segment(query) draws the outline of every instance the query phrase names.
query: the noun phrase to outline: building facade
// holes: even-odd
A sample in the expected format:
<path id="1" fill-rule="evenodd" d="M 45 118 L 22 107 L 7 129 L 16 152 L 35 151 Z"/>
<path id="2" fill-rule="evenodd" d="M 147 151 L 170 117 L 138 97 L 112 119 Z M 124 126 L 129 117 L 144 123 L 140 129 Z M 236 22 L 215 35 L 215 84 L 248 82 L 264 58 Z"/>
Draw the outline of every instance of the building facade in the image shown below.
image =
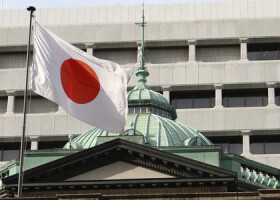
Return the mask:
<path id="1" fill-rule="evenodd" d="M 280 164 L 280 109 L 280 84 L 280 51 L 280 3 L 275 0 L 246 0 L 248 1 L 204 2 L 172 4 L 145 5 L 145 14 L 147 23 L 145 27 L 146 66 L 150 74 L 147 78 L 149 86 L 154 90 L 162 93 L 177 109 L 178 121 L 197 129 L 206 136 L 215 144 L 223 145 L 225 151 L 242 155 L 250 159 L 279 168 Z M 141 28 L 137 24 L 141 19 L 142 9 L 141 5 L 114 5 L 116 6 L 38 9 L 35 13 L 35 18 L 55 34 L 78 47 L 99 58 L 111 60 L 135 70 L 140 66 L 139 54 L 141 46 Z M 0 148 L 0 161 L 4 162 L 18 157 L 19 144 L 22 128 L 22 122 L 23 94 L 25 82 L 25 69 L 29 14 L 26 10 L 15 10 L 0 10 Z M 87 131 L 93 127 L 71 117 L 55 104 L 30 92 L 29 111 L 27 123 L 28 149 L 62 148 L 70 133 L 78 135 Z M 129 91 L 137 84 L 137 77 L 133 76 L 129 82 Z"/>

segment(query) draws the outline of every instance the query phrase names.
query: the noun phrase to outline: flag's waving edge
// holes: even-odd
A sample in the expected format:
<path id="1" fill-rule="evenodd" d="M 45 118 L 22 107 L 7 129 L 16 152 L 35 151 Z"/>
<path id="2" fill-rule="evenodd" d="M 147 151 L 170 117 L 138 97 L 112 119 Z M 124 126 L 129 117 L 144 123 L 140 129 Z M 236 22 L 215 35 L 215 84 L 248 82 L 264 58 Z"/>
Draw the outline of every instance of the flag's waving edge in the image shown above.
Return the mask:
<path id="1" fill-rule="evenodd" d="M 125 124 L 127 115 L 127 84 L 132 74 L 130 69 L 124 68 L 113 62 L 96 58 L 77 48 L 66 42 L 40 25 L 38 22 L 35 23 L 34 52 L 31 87 L 34 92 L 60 105 L 67 112 L 74 117 L 91 125 L 109 132 L 122 133 Z"/>

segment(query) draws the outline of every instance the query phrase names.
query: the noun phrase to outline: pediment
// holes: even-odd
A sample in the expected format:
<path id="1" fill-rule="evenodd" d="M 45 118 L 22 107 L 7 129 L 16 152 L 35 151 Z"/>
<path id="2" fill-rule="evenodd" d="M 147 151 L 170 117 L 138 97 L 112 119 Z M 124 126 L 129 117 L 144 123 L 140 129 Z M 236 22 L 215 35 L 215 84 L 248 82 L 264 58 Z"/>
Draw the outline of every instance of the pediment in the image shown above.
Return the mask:
<path id="1" fill-rule="evenodd" d="M 139 180 L 154 179 L 188 179 L 192 180 L 197 179 L 209 179 L 223 177 L 236 177 L 236 173 L 224 169 L 200 162 L 155 149 L 146 145 L 142 145 L 120 139 L 116 139 L 96 146 L 91 148 L 42 165 L 25 171 L 24 182 L 32 184 L 40 183 L 61 182 L 72 182 L 101 180 L 105 181 L 112 180 L 112 181 L 125 179 L 130 180 L 135 179 Z M 3 179 L 4 184 L 16 184 L 18 180 L 18 174 Z"/>
<path id="2" fill-rule="evenodd" d="M 78 181 L 99 180 L 112 180 L 133 179 L 150 179 L 169 178 L 174 178 L 176 177 L 166 174 L 162 173 L 149 169 L 139 166 L 127 163 L 121 161 L 117 161 L 117 162 L 92 170 L 67 179 L 65 180 L 68 181 Z"/>

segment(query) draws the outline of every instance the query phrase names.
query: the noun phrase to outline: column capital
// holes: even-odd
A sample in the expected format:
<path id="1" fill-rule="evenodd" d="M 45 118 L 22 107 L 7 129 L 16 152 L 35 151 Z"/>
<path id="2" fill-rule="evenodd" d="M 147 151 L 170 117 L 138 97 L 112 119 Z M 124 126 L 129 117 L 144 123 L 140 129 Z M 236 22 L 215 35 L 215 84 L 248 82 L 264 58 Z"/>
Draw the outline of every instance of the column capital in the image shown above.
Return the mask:
<path id="1" fill-rule="evenodd" d="M 241 130 L 242 135 L 244 136 L 248 136 L 252 135 L 252 130 Z"/>
<path id="2" fill-rule="evenodd" d="M 248 38 L 239 38 L 240 43 L 248 43 Z"/>
<path id="3" fill-rule="evenodd" d="M 40 139 L 41 141 L 40 136 L 28 136 L 31 142 L 32 141 L 40 141 Z"/>
<path id="4" fill-rule="evenodd" d="M 14 90 L 6 90 L 6 94 L 9 96 L 15 96 L 16 95 L 16 91 Z"/>
<path id="5" fill-rule="evenodd" d="M 268 88 L 276 88 L 276 84 L 278 83 L 275 82 L 267 82 L 266 84 Z"/>
<path id="6" fill-rule="evenodd" d="M 161 86 L 162 90 L 165 91 L 171 91 L 171 86 Z"/>
<path id="7" fill-rule="evenodd" d="M 91 48 L 95 49 L 96 47 L 96 43 L 85 43 L 86 48 Z"/>
<path id="8" fill-rule="evenodd" d="M 188 44 L 191 45 L 197 45 L 197 40 L 188 40 Z"/>
<path id="9" fill-rule="evenodd" d="M 223 89 L 224 85 L 225 84 L 214 84 L 214 88 L 217 89 Z"/>

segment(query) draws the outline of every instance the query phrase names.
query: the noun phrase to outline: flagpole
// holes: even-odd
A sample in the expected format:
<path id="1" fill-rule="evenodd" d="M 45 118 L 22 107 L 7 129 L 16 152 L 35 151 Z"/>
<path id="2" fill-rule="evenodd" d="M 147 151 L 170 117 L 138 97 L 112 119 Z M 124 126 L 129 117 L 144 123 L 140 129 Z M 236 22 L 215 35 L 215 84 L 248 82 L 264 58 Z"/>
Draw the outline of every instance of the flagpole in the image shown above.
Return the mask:
<path id="1" fill-rule="evenodd" d="M 27 51 L 26 71 L 26 80 L 24 98 L 23 117 L 23 127 L 21 140 L 20 159 L 20 166 L 18 182 L 18 196 L 19 198 L 22 197 L 22 193 L 23 175 L 24 177 L 23 170 L 24 158 L 25 140 L 26 121 L 26 114 L 27 96 L 28 79 L 28 75 L 29 69 L 28 71 L 29 59 L 30 50 L 31 34 L 31 30 L 33 13 L 36 9 L 35 7 L 31 6 L 26 9 L 29 11 L 30 11 L 30 18 L 29 31 L 29 35 Z"/>

